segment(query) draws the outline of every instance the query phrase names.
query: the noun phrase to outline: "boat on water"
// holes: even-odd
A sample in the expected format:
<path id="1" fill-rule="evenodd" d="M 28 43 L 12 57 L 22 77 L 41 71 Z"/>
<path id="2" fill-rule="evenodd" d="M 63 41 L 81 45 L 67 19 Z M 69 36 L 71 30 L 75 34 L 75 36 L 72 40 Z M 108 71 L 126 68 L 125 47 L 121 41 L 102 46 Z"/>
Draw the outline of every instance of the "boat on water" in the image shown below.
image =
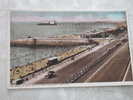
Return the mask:
<path id="1" fill-rule="evenodd" d="M 57 25 L 56 21 L 55 20 L 51 20 L 47 22 L 43 22 L 36 24 L 39 25 Z"/>

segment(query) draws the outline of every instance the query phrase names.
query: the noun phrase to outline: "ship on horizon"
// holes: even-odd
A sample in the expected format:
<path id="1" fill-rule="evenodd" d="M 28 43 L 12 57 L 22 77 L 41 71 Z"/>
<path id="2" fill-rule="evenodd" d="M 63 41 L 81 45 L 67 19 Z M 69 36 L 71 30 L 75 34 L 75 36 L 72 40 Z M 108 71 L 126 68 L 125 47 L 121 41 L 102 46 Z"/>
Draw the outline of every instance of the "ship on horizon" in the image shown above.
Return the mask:
<path id="1" fill-rule="evenodd" d="M 51 20 L 47 22 L 43 22 L 36 24 L 39 25 L 56 25 L 57 24 L 55 20 Z"/>

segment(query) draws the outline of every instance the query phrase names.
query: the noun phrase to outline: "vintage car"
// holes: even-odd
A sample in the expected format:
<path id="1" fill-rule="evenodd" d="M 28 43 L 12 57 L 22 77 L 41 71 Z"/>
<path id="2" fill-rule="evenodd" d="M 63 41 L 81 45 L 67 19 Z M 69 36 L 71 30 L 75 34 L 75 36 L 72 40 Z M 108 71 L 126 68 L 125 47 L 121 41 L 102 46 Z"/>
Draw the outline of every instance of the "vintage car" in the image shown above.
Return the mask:
<path id="1" fill-rule="evenodd" d="M 48 66 L 52 65 L 57 64 L 59 63 L 58 58 L 59 57 L 50 57 L 52 58 L 48 58 L 48 63 L 47 64 Z"/>
<path id="2" fill-rule="evenodd" d="M 48 79 L 53 78 L 57 75 L 56 74 L 54 71 L 49 71 L 47 75 L 44 77 Z"/>

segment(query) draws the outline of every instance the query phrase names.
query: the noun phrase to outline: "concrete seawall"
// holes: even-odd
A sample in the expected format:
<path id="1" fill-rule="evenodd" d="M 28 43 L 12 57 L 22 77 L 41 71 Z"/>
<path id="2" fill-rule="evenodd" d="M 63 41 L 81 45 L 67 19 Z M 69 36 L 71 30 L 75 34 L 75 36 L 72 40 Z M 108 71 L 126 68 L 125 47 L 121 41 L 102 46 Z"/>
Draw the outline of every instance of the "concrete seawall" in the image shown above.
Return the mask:
<path id="1" fill-rule="evenodd" d="M 86 45 L 90 44 L 90 40 L 89 42 L 88 39 L 20 39 L 16 40 L 11 40 L 11 44 L 10 42 L 11 46 L 64 46 L 79 45 Z"/>

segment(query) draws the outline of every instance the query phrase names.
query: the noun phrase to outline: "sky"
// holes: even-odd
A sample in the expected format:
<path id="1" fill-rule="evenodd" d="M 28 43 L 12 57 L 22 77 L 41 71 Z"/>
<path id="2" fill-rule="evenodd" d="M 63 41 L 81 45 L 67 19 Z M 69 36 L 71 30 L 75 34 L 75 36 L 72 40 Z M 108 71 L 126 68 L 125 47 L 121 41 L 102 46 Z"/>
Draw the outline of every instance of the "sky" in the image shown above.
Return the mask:
<path id="1" fill-rule="evenodd" d="M 100 20 L 105 21 L 122 21 L 126 19 L 125 12 L 123 11 L 116 11 L 104 12 L 106 11 L 102 12 L 98 11 L 99 12 L 90 11 L 92 12 L 86 11 L 74 11 L 70 12 L 66 11 L 64 12 L 59 11 L 42 12 L 25 11 L 14 11 L 12 12 L 11 13 L 11 20 L 16 22 L 43 22 L 41 21 L 45 22 L 49 20 L 55 20 L 60 22 L 64 21 L 68 22 L 66 21 L 76 21 L 74 22 L 81 21 L 102 21 Z"/>

